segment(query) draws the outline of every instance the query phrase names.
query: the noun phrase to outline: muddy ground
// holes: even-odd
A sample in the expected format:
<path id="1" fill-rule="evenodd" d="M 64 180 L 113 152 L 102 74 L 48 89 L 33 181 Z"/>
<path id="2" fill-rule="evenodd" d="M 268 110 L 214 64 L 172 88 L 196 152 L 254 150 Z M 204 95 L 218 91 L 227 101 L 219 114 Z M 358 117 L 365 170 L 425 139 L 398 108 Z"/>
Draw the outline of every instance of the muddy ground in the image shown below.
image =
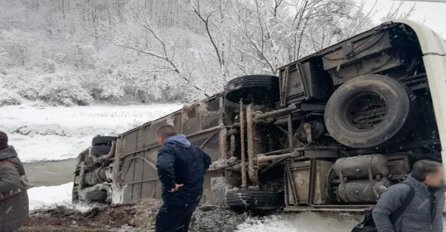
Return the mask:
<path id="1" fill-rule="evenodd" d="M 158 200 L 145 200 L 134 204 L 130 204 L 107 206 L 97 206 L 86 212 L 80 212 L 71 208 L 59 207 L 53 209 L 34 211 L 31 215 L 29 222 L 24 225 L 19 231 L 24 232 L 104 232 L 112 231 L 119 232 L 139 232 L 154 231 L 155 216 L 160 203 Z M 211 232 L 228 232 L 235 231 L 238 225 L 242 223 L 249 216 L 246 214 L 238 214 L 225 209 L 214 207 L 203 207 L 198 208 L 192 220 L 190 231 Z"/>
<path id="2" fill-rule="evenodd" d="M 39 210 L 32 212 L 29 221 L 18 231 L 25 232 L 104 232 L 108 231 L 117 232 L 142 232 L 153 231 L 156 213 L 160 205 L 160 200 L 147 199 L 134 204 L 114 205 L 110 206 L 98 205 L 94 207 L 86 212 L 80 212 L 70 207 L 60 207 L 44 210 Z M 24 164 L 30 183 L 34 186 L 47 186 L 58 185 L 73 181 L 73 175 L 74 167 L 77 161 L 76 159 L 70 159 L 58 161 L 41 161 Z M 195 213 L 191 223 L 191 227 L 190 231 L 211 232 L 228 232 L 232 231 L 248 217 L 246 214 L 237 214 L 228 210 L 214 207 L 207 207 L 201 206 Z"/>

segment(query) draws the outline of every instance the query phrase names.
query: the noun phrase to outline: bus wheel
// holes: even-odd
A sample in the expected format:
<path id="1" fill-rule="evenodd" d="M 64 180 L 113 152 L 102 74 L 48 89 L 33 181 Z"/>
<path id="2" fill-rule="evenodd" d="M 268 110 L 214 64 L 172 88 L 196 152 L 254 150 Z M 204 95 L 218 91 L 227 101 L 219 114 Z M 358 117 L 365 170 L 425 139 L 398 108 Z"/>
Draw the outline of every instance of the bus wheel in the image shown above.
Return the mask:
<path id="1" fill-rule="evenodd" d="M 251 103 L 263 105 L 266 104 L 271 104 L 276 102 L 280 99 L 279 90 L 279 82 L 278 77 L 269 75 L 248 75 L 244 76 L 238 77 L 229 81 L 225 87 L 225 98 L 230 102 L 235 103 L 239 103 L 242 98 L 244 104 L 249 104 Z"/>
<path id="2" fill-rule="evenodd" d="M 357 77 L 346 82 L 336 89 L 330 98 L 326 106 L 324 116 L 327 130 L 332 137 L 340 143 L 347 146 L 355 148 L 367 148 L 389 143 L 404 137 L 406 132 L 410 129 L 408 125 L 416 116 L 416 99 L 401 82 L 386 76 L 373 74 Z"/>

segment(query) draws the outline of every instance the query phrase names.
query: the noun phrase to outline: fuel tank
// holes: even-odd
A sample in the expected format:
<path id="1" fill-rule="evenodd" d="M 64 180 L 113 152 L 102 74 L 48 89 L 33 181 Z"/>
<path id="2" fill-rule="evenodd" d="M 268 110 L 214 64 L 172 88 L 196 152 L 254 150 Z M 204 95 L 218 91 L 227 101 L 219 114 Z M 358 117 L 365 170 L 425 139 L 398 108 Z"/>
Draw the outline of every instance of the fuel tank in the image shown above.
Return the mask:
<path id="1" fill-rule="evenodd" d="M 378 154 L 374 154 L 372 155 L 368 155 L 349 157 L 338 159 L 333 166 L 335 173 L 340 177 L 346 177 L 350 179 L 359 179 L 370 178 L 370 171 L 373 177 L 378 176 L 385 177 L 389 175 L 389 170 L 387 164 L 387 159 L 384 155 Z"/>
<path id="2" fill-rule="evenodd" d="M 375 180 L 354 180 L 346 182 L 340 184 L 338 190 L 338 195 L 339 199 L 343 202 L 350 203 L 371 203 L 376 202 L 380 194 L 382 194 L 391 184 L 387 178 L 384 178 L 379 181 Z"/>

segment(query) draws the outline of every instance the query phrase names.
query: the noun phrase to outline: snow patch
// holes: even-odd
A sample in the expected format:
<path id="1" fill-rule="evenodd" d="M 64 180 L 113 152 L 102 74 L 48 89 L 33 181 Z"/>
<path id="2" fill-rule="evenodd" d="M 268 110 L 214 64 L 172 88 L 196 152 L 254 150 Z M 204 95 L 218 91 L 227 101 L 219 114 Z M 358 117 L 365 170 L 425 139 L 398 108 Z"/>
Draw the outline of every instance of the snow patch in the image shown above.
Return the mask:
<path id="1" fill-rule="evenodd" d="M 71 205 L 71 201 L 73 182 L 72 182 L 57 186 L 49 186 L 35 187 L 28 190 L 29 202 L 30 210 L 34 210 L 36 209 L 54 207 L 58 205 Z"/>
<path id="2" fill-rule="evenodd" d="M 59 160 L 77 157 L 80 152 L 90 146 L 92 138 L 97 135 L 116 135 L 144 123 L 158 118 L 181 108 L 181 104 L 155 104 L 153 105 L 106 106 L 51 107 L 34 107 L 29 105 L 11 106 L 0 107 L 0 130 L 5 131 L 9 134 L 10 139 L 9 143 L 15 147 L 22 161 L 27 162 L 46 160 Z"/>
<path id="3" fill-rule="evenodd" d="M 29 204 L 30 210 L 44 209 L 48 209 L 60 206 L 78 211 L 82 213 L 90 211 L 96 205 L 82 203 L 76 204 L 72 204 L 72 192 L 73 182 L 72 182 L 57 186 L 49 186 L 35 187 L 28 190 Z"/>
<path id="4" fill-rule="evenodd" d="M 250 218 L 238 227 L 238 232 L 256 232 L 260 231 L 277 232 L 327 232 L 328 227 L 330 232 L 342 232 L 351 231 L 352 228 L 359 223 L 358 217 L 353 216 L 348 214 L 326 215 L 310 212 L 305 213 L 268 216 L 262 219 L 256 219 Z"/>

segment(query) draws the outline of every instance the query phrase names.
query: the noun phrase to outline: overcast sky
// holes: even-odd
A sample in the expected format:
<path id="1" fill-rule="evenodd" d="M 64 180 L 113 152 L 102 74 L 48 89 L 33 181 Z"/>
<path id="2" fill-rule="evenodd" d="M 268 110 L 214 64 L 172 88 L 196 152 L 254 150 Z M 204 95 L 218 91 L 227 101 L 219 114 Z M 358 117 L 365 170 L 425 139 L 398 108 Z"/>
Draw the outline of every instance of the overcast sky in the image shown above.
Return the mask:
<path id="1" fill-rule="evenodd" d="M 419 1 L 415 3 L 411 1 L 406 1 L 404 8 L 409 9 L 414 3 L 415 5 L 415 10 L 409 19 L 420 22 L 424 23 L 435 31 L 439 33 L 446 39 L 446 0 L 436 0 L 439 1 L 444 1 L 442 2 L 427 2 Z M 399 2 L 390 0 L 377 0 L 377 4 L 376 9 L 381 13 L 375 16 L 377 21 L 394 6 L 394 9 Z M 366 2 L 369 8 L 373 7 L 374 1 L 370 0 Z M 362 0 L 356 0 L 359 2 Z"/>

